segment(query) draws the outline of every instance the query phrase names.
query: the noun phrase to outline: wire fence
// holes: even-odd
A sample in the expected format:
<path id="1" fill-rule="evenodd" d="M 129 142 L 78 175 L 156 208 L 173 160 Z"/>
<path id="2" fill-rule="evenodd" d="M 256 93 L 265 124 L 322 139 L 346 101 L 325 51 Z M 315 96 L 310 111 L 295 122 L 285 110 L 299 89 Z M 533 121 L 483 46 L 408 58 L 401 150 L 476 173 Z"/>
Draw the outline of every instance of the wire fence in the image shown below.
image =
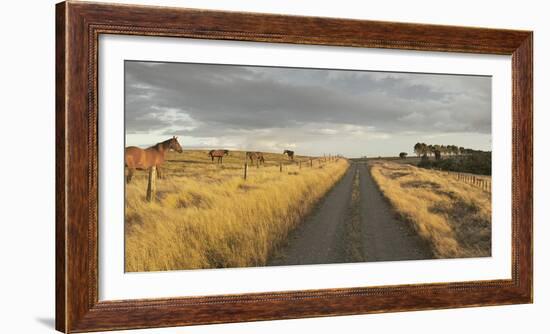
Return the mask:
<path id="1" fill-rule="evenodd" d="M 278 168 L 281 173 L 285 171 L 297 173 L 297 170 L 301 170 L 303 168 L 322 168 L 325 164 L 339 161 L 343 157 L 339 156 L 335 156 L 330 155 L 326 156 L 313 158 L 302 158 L 295 160 L 292 159 L 285 162 L 280 161 L 275 163 L 270 163 L 266 166 L 265 162 L 261 163 L 258 159 L 254 164 L 249 163 L 249 158 L 246 159 L 243 165 L 243 177 L 245 180 L 251 175 L 251 167 L 262 168 Z M 156 197 L 156 190 L 157 186 L 156 182 L 158 175 L 157 167 L 153 166 L 147 170 L 147 181 L 146 200 L 149 202 L 154 202 Z M 296 169 L 293 171 L 290 169 Z"/>
<path id="2" fill-rule="evenodd" d="M 250 163 L 248 159 L 244 161 L 243 168 L 243 178 L 246 180 L 250 175 L 252 166 L 258 168 L 263 167 L 268 168 L 273 167 L 277 168 L 278 166 L 280 172 L 287 171 L 292 168 L 300 170 L 303 168 L 310 168 L 319 167 L 321 168 L 325 164 L 339 161 L 342 157 L 338 156 L 329 155 L 327 156 L 312 158 L 303 158 L 299 160 L 290 160 L 284 163 L 280 161 L 276 164 L 271 164 L 268 166 L 258 160 L 254 163 Z"/>
<path id="3" fill-rule="evenodd" d="M 443 173 L 454 178 L 459 181 L 478 187 L 485 191 L 491 191 L 492 187 L 492 181 L 490 176 L 481 176 L 473 174 L 449 171 L 443 171 L 439 170 L 440 173 Z"/>

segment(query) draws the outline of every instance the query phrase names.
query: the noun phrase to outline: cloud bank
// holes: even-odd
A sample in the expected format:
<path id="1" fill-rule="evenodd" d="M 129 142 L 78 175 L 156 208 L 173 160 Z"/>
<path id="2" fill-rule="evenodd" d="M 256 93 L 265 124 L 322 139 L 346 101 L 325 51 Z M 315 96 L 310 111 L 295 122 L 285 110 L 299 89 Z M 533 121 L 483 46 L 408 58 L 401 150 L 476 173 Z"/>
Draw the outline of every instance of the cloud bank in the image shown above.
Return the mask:
<path id="1" fill-rule="evenodd" d="M 401 151 L 411 152 L 415 141 L 427 141 L 435 143 L 464 145 L 473 148 L 490 149 L 491 113 L 491 77 L 313 69 L 262 67 L 179 63 L 162 63 L 125 61 L 125 115 L 127 144 L 144 146 L 151 145 L 167 136 L 180 135 L 185 147 L 244 149 L 275 151 L 290 147 L 303 154 L 341 153 L 350 156 L 375 155 L 394 155 Z"/>

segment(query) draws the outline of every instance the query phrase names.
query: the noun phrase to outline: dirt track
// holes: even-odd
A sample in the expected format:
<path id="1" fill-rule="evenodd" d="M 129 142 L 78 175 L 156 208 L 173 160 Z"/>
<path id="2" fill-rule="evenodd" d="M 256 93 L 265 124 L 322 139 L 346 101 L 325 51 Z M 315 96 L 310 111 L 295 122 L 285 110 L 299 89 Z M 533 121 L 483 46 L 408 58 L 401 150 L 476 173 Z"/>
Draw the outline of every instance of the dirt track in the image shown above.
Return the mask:
<path id="1" fill-rule="evenodd" d="M 405 223 L 396 218 L 389 203 L 383 197 L 371 176 L 366 163 L 358 162 L 353 162 L 346 174 L 320 202 L 314 211 L 289 237 L 286 244 L 268 260 L 268 266 L 283 265 L 359 262 L 406 260 L 425 259 L 434 258 L 425 242 Z M 351 198 L 353 187 L 353 181 L 357 172 L 359 177 L 359 183 L 358 188 L 360 196 L 358 203 L 352 203 Z M 356 225 L 351 233 L 352 212 L 358 212 L 360 216 L 355 218 Z M 350 257 L 350 248 L 356 249 L 355 256 Z M 352 205 L 360 206 L 353 210 Z"/>

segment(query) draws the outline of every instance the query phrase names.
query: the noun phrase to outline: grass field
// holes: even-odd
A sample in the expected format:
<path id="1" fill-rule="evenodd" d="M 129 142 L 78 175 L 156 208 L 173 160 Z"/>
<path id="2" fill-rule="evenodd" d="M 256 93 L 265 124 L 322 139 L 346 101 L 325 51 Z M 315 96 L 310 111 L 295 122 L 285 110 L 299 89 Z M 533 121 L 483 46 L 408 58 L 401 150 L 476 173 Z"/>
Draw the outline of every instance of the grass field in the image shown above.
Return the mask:
<path id="1" fill-rule="evenodd" d="M 270 253 L 278 247 L 292 229 L 309 213 L 317 201 L 343 176 L 349 165 L 347 160 L 341 159 L 324 162 L 315 159 L 311 168 L 309 164 L 310 157 L 295 156 L 295 162 L 290 162 L 287 157 L 280 154 L 265 153 L 266 165 L 261 167 L 249 166 L 247 180 L 243 179 L 244 152 L 233 151 L 225 157 L 223 165 L 212 163 L 206 151 L 193 150 L 180 153 L 169 153 L 162 172 L 167 176 L 157 182 L 157 199 L 151 203 L 146 201 L 147 176 L 145 172 L 137 172 L 130 184 L 126 186 L 125 236 L 125 270 L 129 272 L 208 268 L 263 266 Z"/>
<path id="2" fill-rule="evenodd" d="M 440 258 L 469 257 L 491 256 L 491 194 L 473 185 L 459 181 L 445 173 L 415 167 L 411 165 L 379 161 L 371 163 L 371 173 L 383 194 L 390 202 L 399 215 L 411 223 L 417 232 L 432 245 L 435 255 Z"/>

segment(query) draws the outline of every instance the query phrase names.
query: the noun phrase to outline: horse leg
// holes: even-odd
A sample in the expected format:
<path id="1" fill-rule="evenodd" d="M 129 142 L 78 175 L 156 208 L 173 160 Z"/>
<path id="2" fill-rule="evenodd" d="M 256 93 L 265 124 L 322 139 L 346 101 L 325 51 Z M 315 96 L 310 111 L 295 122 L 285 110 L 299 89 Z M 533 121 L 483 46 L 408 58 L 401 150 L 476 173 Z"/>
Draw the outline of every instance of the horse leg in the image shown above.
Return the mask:
<path id="1" fill-rule="evenodd" d="M 126 179 L 126 183 L 129 184 L 132 178 L 133 174 L 133 170 L 132 168 L 128 168 L 128 173 Z"/>
<path id="2" fill-rule="evenodd" d="M 160 166 L 156 166 L 157 172 L 157 178 L 159 179 L 163 179 L 163 177 L 162 172 Z"/>

